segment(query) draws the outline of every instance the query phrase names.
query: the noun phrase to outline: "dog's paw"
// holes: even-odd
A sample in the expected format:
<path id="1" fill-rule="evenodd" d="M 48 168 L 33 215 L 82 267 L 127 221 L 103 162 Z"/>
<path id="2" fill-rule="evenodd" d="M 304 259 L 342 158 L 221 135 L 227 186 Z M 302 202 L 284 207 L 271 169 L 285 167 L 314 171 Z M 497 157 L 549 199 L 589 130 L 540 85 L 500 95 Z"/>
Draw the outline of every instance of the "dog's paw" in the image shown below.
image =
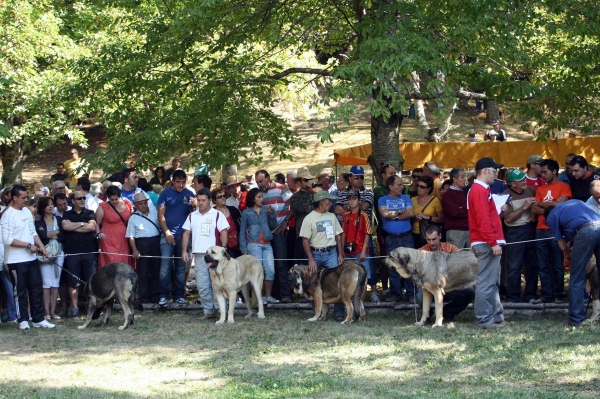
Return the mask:
<path id="1" fill-rule="evenodd" d="M 220 320 L 219 320 L 215 322 L 215 325 L 220 325 L 224 324 L 224 321 Z"/>
<path id="2" fill-rule="evenodd" d="M 250 313 L 245 316 L 246 319 L 250 319 L 253 315 L 253 313 Z"/>
<path id="3" fill-rule="evenodd" d="M 123 326 L 119 326 L 118 329 L 118 330 L 122 330 L 121 331 L 127 328 L 128 327 Z"/>
<path id="4" fill-rule="evenodd" d="M 314 317 L 307 319 L 307 321 L 313 322 L 319 320 L 319 317 Z"/>
<path id="5" fill-rule="evenodd" d="M 421 321 L 417 322 L 416 321 L 415 326 L 424 326 L 425 324 L 425 322 Z"/>
<path id="6" fill-rule="evenodd" d="M 86 325 L 83 325 L 76 327 L 81 330 L 85 329 L 87 326 Z"/>
<path id="7" fill-rule="evenodd" d="M 265 319 L 265 315 L 261 313 L 258 313 L 257 316 L 259 319 Z"/>
<path id="8" fill-rule="evenodd" d="M 227 323 L 230 324 L 235 324 L 235 322 L 232 318 L 231 320 L 228 320 Z"/>
<path id="9" fill-rule="evenodd" d="M 442 327 L 443 325 L 441 323 L 439 324 L 436 323 L 432 325 L 432 328 L 438 327 Z"/>

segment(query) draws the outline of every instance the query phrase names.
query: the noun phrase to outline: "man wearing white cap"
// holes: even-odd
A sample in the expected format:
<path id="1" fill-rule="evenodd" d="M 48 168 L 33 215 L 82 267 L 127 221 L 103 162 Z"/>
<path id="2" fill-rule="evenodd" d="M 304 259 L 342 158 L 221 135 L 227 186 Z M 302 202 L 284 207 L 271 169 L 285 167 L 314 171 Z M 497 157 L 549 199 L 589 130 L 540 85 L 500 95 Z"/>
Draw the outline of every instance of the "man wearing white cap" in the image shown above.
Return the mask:
<path id="1" fill-rule="evenodd" d="M 159 288 L 161 260 L 160 240 L 161 236 L 161 231 L 159 227 L 157 211 L 149 208 L 149 197 L 146 192 L 141 191 L 133 195 L 134 204 L 137 209 L 129 219 L 125 236 L 128 238 L 130 246 L 132 250 L 133 258 L 137 260 L 136 272 L 138 276 L 138 295 L 140 303 L 158 303 L 160 296 Z"/>

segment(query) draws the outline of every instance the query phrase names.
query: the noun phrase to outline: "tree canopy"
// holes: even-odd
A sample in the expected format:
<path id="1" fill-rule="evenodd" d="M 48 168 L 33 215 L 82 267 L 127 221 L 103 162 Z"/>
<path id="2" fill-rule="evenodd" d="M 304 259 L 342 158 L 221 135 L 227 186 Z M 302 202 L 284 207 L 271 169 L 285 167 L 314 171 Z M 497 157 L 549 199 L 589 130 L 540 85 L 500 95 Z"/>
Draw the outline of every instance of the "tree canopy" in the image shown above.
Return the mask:
<path id="1" fill-rule="evenodd" d="M 287 121 L 272 110 L 280 97 L 302 95 L 301 88 L 315 85 L 328 89 L 306 95 L 306 101 L 334 106 L 329 127 L 320 133 L 321 140 L 332 140 L 340 123 L 348 122 L 360 102 L 372 113 L 373 166 L 389 161 L 402 162 L 397 147 L 402 119 L 413 98 L 438 102 L 440 116 L 449 116 L 456 98 L 487 98 L 502 102 L 513 101 L 521 111 L 549 127 L 581 126 L 584 133 L 594 130 L 600 117 L 597 105 L 600 21 L 596 4 L 585 0 L 550 2 L 539 0 L 434 0 L 426 2 L 383 0 L 303 0 L 292 2 L 276 0 L 231 1 L 195 0 L 88 0 L 56 3 L 53 16 L 57 32 L 72 51 L 65 50 L 58 59 L 68 61 L 77 79 L 77 98 L 84 102 L 86 115 L 95 117 L 106 129 L 110 145 L 97 156 L 105 164 L 118 165 L 132 154 L 137 154 L 141 165 L 164 161 L 172 155 L 187 152 L 214 167 L 246 160 L 258 164 L 265 152 L 289 158 L 289 149 L 303 145 Z M 66 57 L 76 48 L 86 48 L 74 57 Z M 78 108 L 76 103 L 62 115 L 70 115 Z M 49 6 L 52 1 L 27 2 Z M 48 28 L 35 33 L 48 37 Z"/>

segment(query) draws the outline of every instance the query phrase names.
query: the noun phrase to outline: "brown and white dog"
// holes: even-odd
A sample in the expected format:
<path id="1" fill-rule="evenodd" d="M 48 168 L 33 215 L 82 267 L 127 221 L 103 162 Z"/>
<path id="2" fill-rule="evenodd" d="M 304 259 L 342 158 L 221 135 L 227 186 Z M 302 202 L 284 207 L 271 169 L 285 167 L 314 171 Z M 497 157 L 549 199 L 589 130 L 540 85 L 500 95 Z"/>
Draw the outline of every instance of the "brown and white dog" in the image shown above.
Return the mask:
<path id="1" fill-rule="evenodd" d="M 346 318 L 341 324 L 351 323 L 353 315 L 356 320 L 365 318 L 366 314 L 364 308 L 364 297 L 366 293 L 366 271 L 362 265 L 353 261 L 345 261 L 338 267 L 334 269 L 320 269 L 315 273 L 311 273 L 307 265 L 296 265 L 289 270 L 289 281 L 295 293 L 314 301 L 315 315 L 307 321 L 316 321 L 320 319 L 325 319 L 329 308 L 323 304 L 344 302 L 346 310 Z"/>

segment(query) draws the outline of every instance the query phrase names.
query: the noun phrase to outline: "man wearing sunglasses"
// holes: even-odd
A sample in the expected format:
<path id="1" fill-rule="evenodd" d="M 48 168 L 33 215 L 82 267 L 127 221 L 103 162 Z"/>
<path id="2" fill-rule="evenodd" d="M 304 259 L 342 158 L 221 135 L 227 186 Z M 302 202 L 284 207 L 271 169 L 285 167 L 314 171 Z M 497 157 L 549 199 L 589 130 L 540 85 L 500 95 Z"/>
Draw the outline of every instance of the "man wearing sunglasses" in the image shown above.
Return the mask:
<path id="1" fill-rule="evenodd" d="M 352 190 L 359 191 L 360 195 L 360 209 L 366 212 L 370 219 L 371 217 L 374 199 L 374 195 L 372 190 L 365 188 L 364 183 L 364 176 L 365 178 L 364 168 L 360 166 L 353 166 L 350 170 L 350 178 L 348 190 Z M 335 208 L 335 214 L 342 216 L 345 212 L 349 211 L 348 199 L 347 198 L 348 191 L 339 191 Z"/>
<path id="2" fill-rule="evenodd" d="M 478 326 L 484 329 L 493 328 L 499 328 L 504 326 L 503 308 L 500 300 L 499 291 L 501 267 L 500 262 L 502 251 L 501 246 L 505 244 L 501 221 L 492 198 L 490 184 L 494 181 L 497 171 L 504 166 L 496 163 L 493 158 L 481 158 L 476 164 L 476 170 L 477 176 L 468 194 L 467 204 L 471 247 L 478 260 L 478 270 L 474 308 Z"/>
<path id="3" fill-rule="evenodd" d="M 527 171 L 526 178 L 527 186 L 531 187 L 535 190 L 540 187 L 546 184 L 544 180 L 541 176 L 541 168 L 540 164 L 543 160 L 542 156 L 535 154 L 528 156 L 526 161 Z"/>
<path id="4" fill-rule="evenodd" d="M 86 282 L 97 269 L 97 254 L 96 221 L 94 211 L 85 208 L 86 197 L 86 193 L 81 190 L 74 191 L 73 208 L 64 212 L 61 227 L 65 236 L 64 251 L 66 256 L 64 268 L 70 272 L 68 275 L 69 294 L 72 306 L 71 317 L 79 317 L 78 302 L 78 288 L 80 283 L 73 275 L 77 276 Z"/>

